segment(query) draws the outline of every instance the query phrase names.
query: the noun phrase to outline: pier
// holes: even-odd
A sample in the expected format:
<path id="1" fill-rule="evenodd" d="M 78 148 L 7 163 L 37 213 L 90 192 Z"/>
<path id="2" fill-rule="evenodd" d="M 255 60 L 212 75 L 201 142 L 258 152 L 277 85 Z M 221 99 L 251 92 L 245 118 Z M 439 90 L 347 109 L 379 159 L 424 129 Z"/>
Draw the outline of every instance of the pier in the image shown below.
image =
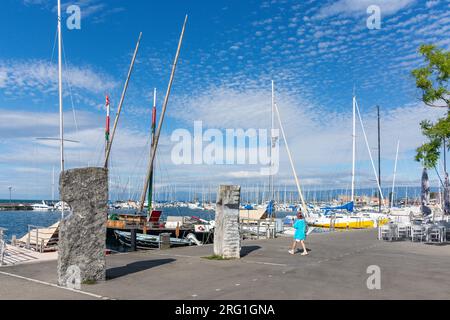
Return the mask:
<path id="1" fill-rule="evenodd" d="M 32 205 L 31 203 L 0 203 L 0 211 L 29 211 L 33 210 Z"/>
<path id="2" fill-rule="evenodd" d="M 307 299 L 447 299 L 450 295 L 450 288 L 445 280 L 450 278 L 450 245 L 430 245 L 407 242 L 386 242 L 377 240 L 377 230 L 365 230 L 316 234 L 309 235 L 307 242 L 310 255 L 303 257 L 298 254 L 293 256 L 287 253 L 291 240 L 290 236 L 267 240 L 252 240 L 242 242 L 241 260 L 211 261 L 204 258 L 213 254 L 213 245 L 196 246 L 166 250 L 153 250 L 111 255 L 107 257 L 107 280 L 91 285 L 83 285 L 80 291 L 57 287 L 56 260 L 0 268 L 0 299 L 173 299 L 200 300 L 229 299 L 234 300 L 285 299 L 290 300 Z M 367 286 L 367 279 L 372 275 L 367 271 L 370 266 L 379 266 L 381 274 L 381 290 L 370 290 Z"/>

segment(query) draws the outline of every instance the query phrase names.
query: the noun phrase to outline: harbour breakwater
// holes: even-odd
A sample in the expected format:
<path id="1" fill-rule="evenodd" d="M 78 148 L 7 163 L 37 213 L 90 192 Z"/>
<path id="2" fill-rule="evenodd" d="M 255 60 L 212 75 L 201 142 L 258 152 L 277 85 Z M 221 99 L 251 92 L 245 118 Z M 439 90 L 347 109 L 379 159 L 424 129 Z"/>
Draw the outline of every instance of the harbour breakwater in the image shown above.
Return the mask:
<path id="1" fill-rule="evenodd" d="M 0 203 L 0 211 L 29 211 L 33 210 L 32 205 L 31 203 Z"/>

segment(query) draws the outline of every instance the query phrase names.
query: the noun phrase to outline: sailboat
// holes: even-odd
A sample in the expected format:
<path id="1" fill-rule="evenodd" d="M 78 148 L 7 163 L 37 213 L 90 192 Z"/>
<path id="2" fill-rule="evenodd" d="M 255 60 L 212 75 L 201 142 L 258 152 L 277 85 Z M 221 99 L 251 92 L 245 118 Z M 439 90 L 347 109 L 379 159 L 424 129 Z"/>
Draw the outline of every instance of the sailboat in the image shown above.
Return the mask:
<path id="1" fill-rule="evenodd" d="M 129 215 L 124 214 L 116 215 L 112 215 L 108 221 L 108 232 L 114 234 L 124 245 L 131 246 L 135 239 L 138 246 L 146 247 L 147 246 L 152 247 L 154 243 L 159 241 L 159 234 L 164 232 L 175 233 L 176 238 L 171 239 L 171 245 L 190 245 L 195 240 L 184 241 L 178 237 L 183 235 L 186 231 L 181 224 L 175 229 L 164 228 L 159 221 L 162 212 L 154 210 L 153 191 L 153 183 L 154 177 L 155 159 L 163 123 L 173 82 L 186 27 L 188 17 L 186 16 L 181 33 L 176 54 L 173 65 L 165 98 L 163 104 L 160 119 L 156 128 L 156 89 L 154 92 L 154 102 L 152 112 L 152 119 L 151 140 L 150 157 L 141 195 L 136 214 Z M 116 119 L 111 137 L 111 141 L 107 143 L 107 148 L 105 166 L 107 166 L 112 142 L 117 123 L 118 115 Z M 139 44 L 138 42 L 132 64 L 133 65 Z M 147 204 L 147 212 L 145 212 L 145 204 Z M 158 235 L 150 235 L 146 233 L 153 233 Z M 126 90 L 127 85 L 126 83 L 124 90 Z M 131 68 L 128 78 L 128 80 L 131 72 Z M 120 111 L 120 103 L 118 112 Z M 131 229 L 131 232 L 126 231 Z M 193 235 L 188 237 L 194 237 Z"/>
<path id="2" fill-rule="evenodd" d="M 352 171 L 351 194 L 351 202 L 342 206 L 334 207 L 321 208 L 324 212 L 310 224 L 314 226 L 324 228 L 349 229 L 370 229 L 389 222 L 389 217 L 383 213 L 373 212 L 361 212 L 355 213 L 355 187 L 356 153 L 356 115 L 358 114 L 367 147 L 374 171 L 375 169 L 367 138 L 360 113 L 356 98 L 356 95 L 353 95 L 353 126 L 352 143 L 353 147 L 352 154 Z M 382 192 L 378 176 L 375 174 L 378 189 L 382 199 Z M 347 211 L 349 214 L 342 213 L 342 210 Z M 338 213 L 335 211 L 341 211 Z"/>
<path id="3" fill-rule="evenodd" d="M 58 36 L 58 76 L 59 110 L 59 118 L 60 122 L 59 127 L 60 134 L 59 139 L 55 139 L 49 138 L 44 140 L 55 140 L 60 142 L 60 154 L 61 174 L 64 170 L 64 133 L 63 110 L 62 72 L 62 32 L 61 23 L 62 19 L 61 12 L 61 0 L 57 0 L 57 6 L 58 22 L 57 26 Z M 39 228 L 28 232 L 22 239 L 33 238 L 32 233 L 37 235 L 46 233 L 46 231 L 51 230 L 49 238 L 38 240 L 42 240 L 42 246 L 40 249 L 43 251 L 49 250 L 50 246 L 52 249 L 56 248 L 56 244 L 58 241 L 59 221 L 49 228 Z M 54 207 L 48 206 L 43 200 L 42 203 L 33 205 L 33 210 L 40 211 L 58 210 L 61 211 L 61 219 L 64 219 L 64 212 L 68 209 L 63 201 L 58 202 Z"/>
<path id="4" fill-rule="evenodd" d="M 274 178 L 273 169 L 274 165 L 273 158 L 274 151 L 278 142 L 278 137 L 274 136 L 275 122 L 275 90 L 274 81 L 272 81 L 271 117 L 271 134 L 270 165 L 269 188 L 268 203 L 264 206 L 254 206 L 249 203 L 247 205 L 243 205 L 239 211 L 240 219 L 243 223 L 242 226 L 242 230 L 256 234 L 266 234 L 269 228 L 275 228 L 276 224 L 274 220 L 276 216 L 276 206 L 274 190 Z"/>

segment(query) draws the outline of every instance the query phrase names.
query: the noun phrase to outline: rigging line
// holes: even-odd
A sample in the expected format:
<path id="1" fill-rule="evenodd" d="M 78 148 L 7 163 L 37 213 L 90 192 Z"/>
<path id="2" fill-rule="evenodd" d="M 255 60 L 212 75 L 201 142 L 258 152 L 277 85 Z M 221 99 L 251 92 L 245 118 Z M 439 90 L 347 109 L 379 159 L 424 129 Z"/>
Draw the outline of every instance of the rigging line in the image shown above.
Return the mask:
<path id="1" fill-rule="evenodd" d="M 69 93 L 71 101 L 72 109 L 73 113 L 74 121 L 76 132 L 77 138 L 79 135 L 78 125 L 77 123 L 75 109 L 73 98 L 72 89 L 72 87 L 68 78 L 66 76 L 66 84 L 68 85 L 69 89 Z M 66 70 L 69 70 L 68 66 L 67 59 L 65 51 L 64 42 L 62 44 L 64 57 L 65 67 L 66 65 Z"/>
<path id="2" fill-rule="evenodd" d="M 65 81 L 69 89 L 69 93 L 71 104 L 74 122 L 75 127 L 76 137 L 79 141 L 80 134 L 79 136 L 79 130 L 76 115 L 75 107 L 73 99 L 72 87 L 71 85 L 68 77 L 65 77 L 66 81 Z M 64 61 L 66 69 L 67 70 L 69 70 L 67 60 L 64 43 L 63 39 L 61 40 L 62 44 L 62 49 L 64 57 Z M 81 148 L 78 148 L 78 150 L 79 162 L 82 163 L 81 150 Z"/>
<path id="3" fill-rule="evenodd" d="M 438 177 L 442 187 L 445 188 L 445 184 L 444 184 L 440 175 L 435 165 L 434 168 Z"/>
<path id="4" fill-rule="evenodd" d="M 309 216 L 309 213 L 308 208 L 304 199 L 302 191 L 300 184 L 299 179 L 296 172 L 292 157 L 286 137 L 283 125 L 282 126 L 281 116 L 278 107 L 277 103 L 274 103 L 274 108 L 277 115 L 279 126 L 281 130 L 286 149 L 289 159 L 291 166 L 298 191 L 305 215 Z"/>
<path id="5" fill-rule="evenodd" d="M 56 47 L 57 40 L 58 34 L 58 28 L 56 28 L 54 42 L 51 56 L 50 63 L 50 65 L 53 61 L 54 54 Z"/>
<path id="6" fill-rule="evenodd" d="M 356 107 L 358 115 L 362 129 L 366 144 L 370 158 L 373 170 L 374 170 L 376 180 L 378 189 L 380 193 L 383 202 L 384 204 L 384 198 L 383 194 L 379 181 L 377 173 L 375 166 L 370 148 L 365 130 L 360 112 L 359 104 L 358 104 L 356 100 Z"/>

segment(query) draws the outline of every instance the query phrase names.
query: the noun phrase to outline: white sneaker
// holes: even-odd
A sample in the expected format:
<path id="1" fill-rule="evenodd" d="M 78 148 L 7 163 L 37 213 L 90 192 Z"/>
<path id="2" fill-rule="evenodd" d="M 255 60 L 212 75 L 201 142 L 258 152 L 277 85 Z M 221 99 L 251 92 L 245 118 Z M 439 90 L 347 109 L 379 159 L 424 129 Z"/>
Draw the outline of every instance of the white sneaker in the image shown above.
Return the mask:
<path id="1" fill-rule="evenodd" d="M 290 253 L 288 254 L 294 255 L 294 251 L 292 250 L 287 251 Z"/>

